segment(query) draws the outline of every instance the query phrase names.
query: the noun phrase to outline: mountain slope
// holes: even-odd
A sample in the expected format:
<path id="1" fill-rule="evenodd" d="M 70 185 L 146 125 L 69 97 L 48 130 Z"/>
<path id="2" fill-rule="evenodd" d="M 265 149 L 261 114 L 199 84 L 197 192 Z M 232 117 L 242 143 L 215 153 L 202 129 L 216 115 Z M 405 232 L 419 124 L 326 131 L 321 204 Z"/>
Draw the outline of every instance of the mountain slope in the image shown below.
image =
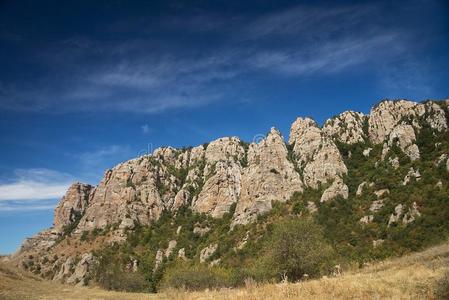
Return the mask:
<path id="1" fill-rule="evenodd" d="M 170 290 L 157 294 L 125 293 L 106 291 L 95 288 L 75 287 L 40 279 L 4 264 L 0 262 L 0 299 L 26 299 L 31 298 L 62 299 L 250 299 L 327 299 L 331 298 L 342 299 L 390 298 L 397 299 L 423 298 L 432 299 L 439 296 L 443 299 L 448 290 L 441 289 L 447 281 L 447 272 L 449 272 L 449 247 L 447 243 L 421 252 L 399 258 L 377 263 L 359 270 L 350 271 L 334 278 L 324 278 L 298 283 L 266 284 L 260 285 L 247 283 L 246 288 L 236 289 L 224 289 L 219 291 L 189 292 Z"/>
<path id="2" fill-rule="evenodd" d="M 97 187 L 79 183 L 73 184 L 56 209 L 54 227 L 27 240 L 12 259 L 18 266 L 50 279 L 83 285 L 93 279 L 98 280 L 98 265 L 103 269 L 109 260 L 116 260 L 120 272 L 137 274 L 155 290 L 164 274 L 164 270 L 177 258 L 197 263 L 207 263 L 234 270 L 251 264 L 260 253 L 267 231 L 282 218 L 312 216 L 324 229 L 326 237 L 344 262 L 363 262 L 417 250 L 445 239 L 449 232 L 449 162 L 448 101 L 418 103 L 401 100 L 381 102 L 366 115 L 349 111 L 327 120 L 322 129 L 310 118 L 299 118 L 292 124 L 288 143 L 274 127 L 260 142 L 248 144 L 235 137 L 219 139 L 208 144 L 186 149 L 161 148 L 148 155 L 125 162 L 108 171 Z"/>

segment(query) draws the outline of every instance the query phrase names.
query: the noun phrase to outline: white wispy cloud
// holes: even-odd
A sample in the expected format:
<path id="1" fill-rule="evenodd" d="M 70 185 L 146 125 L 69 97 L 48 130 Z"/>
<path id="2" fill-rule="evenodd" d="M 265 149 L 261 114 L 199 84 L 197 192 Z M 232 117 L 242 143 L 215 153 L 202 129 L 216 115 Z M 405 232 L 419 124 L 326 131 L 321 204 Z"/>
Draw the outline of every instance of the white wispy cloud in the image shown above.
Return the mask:
<path id="1" fill-rule="evenodd" d="M 37 201 L 19 200 L 0 201 L 0 212 L 22 212 L 33 211 L 48 210 L 52 210 L 56 207 L 58 200 L 41 200 Z"/>
<path id="2" fill-rule="evenodd" d="M 126 145 L 111 145 L 109 146 L 101 147 L 97 149 L 83 153 L 78 156 L 80 162 L 84 168 L 88 169 L 92 169 L 102 165 L 110 159 L 114 160 L 127 158 L 133 154 L 130 147 Z"/>
<path id="3" fill-rule="evenodd" d="M 208 30 L 219 36 L 220 42 L 215 46 L 197 48 L 191 45 L 179 45 L 178 41 L 134 38 L 127 40 L 119 39 L 105 43 L 91 38 L 78 36 L 66 39 L 43 53 L 42 61 L 47 61 L 54 71 L 48 78 L 42 77 L 37 83 L 20 86 L 0 82 L 0 107 L 5 109 L 53 112 L 82 111 L 114 111 L 140 113 L 158 113 L 170 110 L 202 106 L 221 101 L 236 101 L 239 91 L 232 89 L 233 83 L 241 77 L 250 83 L 252 72 L 268 72 L 284 76 L 300 76 L 336 74 L 360 66 L 366 67 L 375 72 L 397 73 L 396 68 L 390 66 L 395 59 L 407 53 L 409 60 L 416 60 L 411 51 L 424 44 L 422 36 L 419 43 L 407 27 L 396 26 L 377 16 L 384 11 L 377 5 L 361 3 L 352 5 L 302 5 L 257 16 L 237 16 L 229 26 L 225 18 L 205 15 L 195 18 L 189 17 L 161 17 L 158 27 L 174 31 L 186 28 L 192 35 L 204 33 L 199 24 L 210 23 Z M 145 28 L 144 24 L 138 24 L 139 28 Z M 61 84 L 47 84 L 56 81 Z"/>
<path id="4" fill-rule="evenodd" d="M 73 180 L 72 176 L 70 175 L 52 170 L 44 169 L 19 169 L 14 172 L 13 179 L 7 182 L 0 182 L 0 201 L 23 200 L 42 200 L 53 199 L 62 197 Z"/>
<path id="5" fill-rule="evenodd" d="M 142 133 L 144 134 L 148 134 L 151 130 L 150 126 L 147 124 L 145 124 L 141 126 Z"/>

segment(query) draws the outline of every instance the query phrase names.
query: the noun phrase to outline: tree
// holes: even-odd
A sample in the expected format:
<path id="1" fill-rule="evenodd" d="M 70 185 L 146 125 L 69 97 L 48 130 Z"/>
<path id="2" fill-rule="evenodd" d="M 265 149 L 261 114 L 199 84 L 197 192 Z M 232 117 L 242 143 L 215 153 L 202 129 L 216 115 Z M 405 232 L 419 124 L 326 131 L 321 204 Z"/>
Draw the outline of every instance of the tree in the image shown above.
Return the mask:
<path id="1" fill-rule="evenodd" d="M 266 272 L 273 277 L 281 278 L 286 275 L 289 281 L 295 281 L 301 279 L 305 273 L 312 277 L 316 277 L 322 274 L 329 272 L 332 266 L 332 261 L 335 256 L 335 252 L 325 239 L 322 228 L 310 217 L 294 217 L 282 221 L 274 226 L 274 228 L 264 247 L 264 254 L 262 258 L 262 263 Z"/>

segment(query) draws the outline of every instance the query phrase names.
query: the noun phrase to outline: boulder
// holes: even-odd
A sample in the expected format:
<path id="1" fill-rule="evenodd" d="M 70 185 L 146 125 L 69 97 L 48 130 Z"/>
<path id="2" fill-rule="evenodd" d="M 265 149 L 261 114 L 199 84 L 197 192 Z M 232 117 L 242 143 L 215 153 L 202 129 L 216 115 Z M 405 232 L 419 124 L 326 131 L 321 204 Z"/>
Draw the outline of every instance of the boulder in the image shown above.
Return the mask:
<path id="1" fill-rule="evenodd" d="M 207 260 L 215 253 L 218 248 L 218 244 L 212 244 L 207 247 L 203 248 L 200 253 L 200 263 L 204 263 Z"/>
<path id="2" fill-rule="evenodd" d="M 338 196 L 340 196 L 345 199 L 347 199 L 349 194 L 349 190 L 347 186 L 340 177 L 337 177 L 333 183 L 324 191 L 321 197 L 320 202 L 326 202 L 335 198 Z"/>

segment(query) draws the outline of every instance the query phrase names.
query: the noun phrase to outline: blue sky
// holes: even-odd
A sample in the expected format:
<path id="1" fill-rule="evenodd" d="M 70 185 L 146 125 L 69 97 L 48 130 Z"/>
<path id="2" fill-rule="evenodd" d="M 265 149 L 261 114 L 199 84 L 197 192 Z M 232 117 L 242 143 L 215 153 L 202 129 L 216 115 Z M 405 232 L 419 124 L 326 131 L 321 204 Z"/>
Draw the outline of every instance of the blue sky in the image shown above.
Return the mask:
<path id="1" fill-rule="evenodd" d="M 317 1 L 312 4 L 308 1 L 146 1 L 1 1 L 0 9 L 0 253 L 12 253 L 24 238 L 52 224 L 53 208 L 71 182 L 78 181 L 96 184 L 105 170 L 120 162 L 146 153 L 161 145 L 183 146 L 198 145 L 222 136 L 239 136 L 248 142 L 274 125 L 287 137 L 290 125 L 297 116 L 310 116 L 320 122 L 347 109 L 368 112 L 372 105 L 385 98 L 405 98 L 416 100 L 448 98 L 449 94 L 449 7 L 446 1 Z"/>

